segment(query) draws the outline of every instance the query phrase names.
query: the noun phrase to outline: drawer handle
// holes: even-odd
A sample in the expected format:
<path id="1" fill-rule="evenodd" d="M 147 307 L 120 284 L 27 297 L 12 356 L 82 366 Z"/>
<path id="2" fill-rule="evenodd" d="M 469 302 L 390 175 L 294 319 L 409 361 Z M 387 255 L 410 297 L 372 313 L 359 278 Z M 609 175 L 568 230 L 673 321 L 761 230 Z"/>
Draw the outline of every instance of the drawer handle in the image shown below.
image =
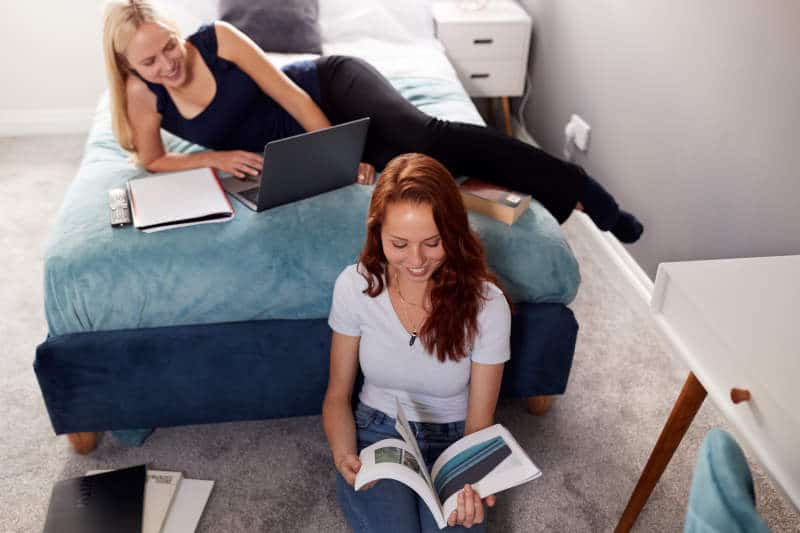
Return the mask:
<path id="1" fill-rule="evenodd" d="M 473 43 L 477 45 L 492 44 L 494 39 L 490 38 L 478 38 L 480 39 L 475 39 L 474 38 Z"/>
<path id="2" fill-rule="evenodd" d="M 734 404 L 737 404 L 743 402 L 750 401 L 751 397 L 749 390 L 737 388 L 732 388 L 730 392 L 731 399 Z"/>
<path id="3" fill-rule="evenodd" d="M 470 77 L 472 79 L 482 79 L 489 78 L 490 76 L 490 74 L 486 73 L 480 73 L 478 74 L 471 74 Z"/>

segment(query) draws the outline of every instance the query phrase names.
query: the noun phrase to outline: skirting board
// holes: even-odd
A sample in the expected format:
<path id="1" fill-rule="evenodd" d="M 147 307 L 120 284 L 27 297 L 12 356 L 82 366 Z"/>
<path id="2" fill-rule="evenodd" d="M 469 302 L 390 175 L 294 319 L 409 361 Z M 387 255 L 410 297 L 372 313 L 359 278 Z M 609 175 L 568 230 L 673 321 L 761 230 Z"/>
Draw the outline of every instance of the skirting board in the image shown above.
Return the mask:
<path id="1" fill-rule="evenodd" d="M 627 296 L 632 297 L 632 303 L 639 305 L 649 314 L 649 310 L 654 284 L 636 261 L 614 235 L 609 232 L 600 231 L 586 214 L 581 212 L 574 212 L 572 215 L 577 223 L 575 226 L 588 241 L 594 250 L 599 253 L 604 261 L 613 265 L 623 276 L 629 289 Z"/>
<path id="2" fill-rule="evenodd" d="M 617 238 L 608 232 L 603 232 L 598 229 L 587 215 L 581 212 L 574 212 L 571 216 L 576 222 L 574 227 L 589 243 L 597 259 L 608 268 L 616 268 L 621 274 L 625 282 L 624 296 L 629 303 L 636 308 L 651 325 L 654 332 L 659 330 L 650 311 L 650 306 L 654 284 Z M 674 379 L 683 381 L 689 369 L 686 363 L 678 354 L 663 335 L 658 334 L 656 337 L 663 352 L 668 354 L 671 366 L 671 372 Z"/>
<path id="3" fill-rule="evenodd" d="M 79 109 L 53 109 L 31 110 L 0 110 L 0 137 L 9 137 L 39 135 L 85 133 L 89 131 L 95 112 L 95 108 L 81 108 Z"/>

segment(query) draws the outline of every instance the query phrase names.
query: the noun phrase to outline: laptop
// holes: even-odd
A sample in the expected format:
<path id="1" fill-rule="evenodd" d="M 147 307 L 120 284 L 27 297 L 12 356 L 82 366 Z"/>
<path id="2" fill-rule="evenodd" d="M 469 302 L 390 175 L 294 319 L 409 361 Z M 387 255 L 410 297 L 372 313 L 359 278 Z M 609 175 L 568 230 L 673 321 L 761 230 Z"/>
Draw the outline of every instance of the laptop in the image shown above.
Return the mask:
<path id="1" fill-rule="evenodd" d="M 264 162 L 260 176 L 249 176 L 246 180 L 227 175 L 220 180 L 224 189 L 244 205 L 257 212 L 313 196 L 354 183 L 366 140 L 369 117 L 270 142 L 264 148 Z"/>

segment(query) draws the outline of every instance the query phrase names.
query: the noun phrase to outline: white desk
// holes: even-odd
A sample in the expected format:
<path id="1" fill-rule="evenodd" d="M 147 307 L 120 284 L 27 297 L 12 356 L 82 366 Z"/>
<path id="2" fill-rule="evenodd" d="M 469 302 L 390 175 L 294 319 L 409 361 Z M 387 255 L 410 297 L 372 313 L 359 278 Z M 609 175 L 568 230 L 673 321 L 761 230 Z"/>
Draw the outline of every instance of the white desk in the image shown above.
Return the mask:
<path id="1" fill-rule="evenodd" d="M 658 327 L 678 354 L 689 366 L 690 372 L 615 531 L 629 531 L 707 394 L 734 428 L 737 439 L 753 452 L 775 484 L 797 508 L 800 504 L 800 319 L 800 256 L 773 257 L 669 263 L 659 265 L 650 309 Z"/>

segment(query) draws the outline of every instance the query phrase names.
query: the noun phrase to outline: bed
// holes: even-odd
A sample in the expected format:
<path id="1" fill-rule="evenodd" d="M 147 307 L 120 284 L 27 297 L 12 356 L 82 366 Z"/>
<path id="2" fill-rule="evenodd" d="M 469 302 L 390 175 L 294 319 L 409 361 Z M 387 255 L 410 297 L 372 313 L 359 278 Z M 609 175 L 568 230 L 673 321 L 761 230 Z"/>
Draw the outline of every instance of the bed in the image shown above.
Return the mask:
<path id="1" fill-rule="evenodd" d="M 372 187 L 357 184 L 258 214 L 237 205 L 233 221 L 146 234 L 131 228 L 113 229 L 108 225 L 107 190 L 145 173 L 130 163 L 111 133 L 107 95 L 101 98 L 78 173 L 68 190 L 45 248 L 45 307 L 49 336 L 37 349 L 34 367 L 55 433 L 64 434 L 319 414 L 326 383 L 330 334 L 326 319 L 336 275 L 356 259 L 365 235 L 364 221 Z M 566 389 L 578 325 L 568 307 L 580 283 L 579 267 L 556 221 L 536 201 L 512 228 L 473 213 L 469 217 L 486 248 L 489 262 L 518 307 L 512 322 L 512 356 L 503 381 L 503 395 L 529 397 L 561 394 Z M 391 3 L 372 2 L 348 9 L 333 0 L 322 3 L 323 52 L 362 56 L 376 66 L 407 99 L 428 113 L 446 119 L 483 123 L 432 33 L 421 21 L 428 2 L 410 2 L 420 13 L 399 19 Z M 203 149 L 164 132 L 168 150 L 191 151 Z M 278 65 L 309 55 L 269 54 Z M 199 9 L 184 13 L 181 26 L 194 27 Z M 362 31 L 364 20 L 371 20 L 373 33 Z M 172 4 L 180 12 L 180 1 Z"/>

